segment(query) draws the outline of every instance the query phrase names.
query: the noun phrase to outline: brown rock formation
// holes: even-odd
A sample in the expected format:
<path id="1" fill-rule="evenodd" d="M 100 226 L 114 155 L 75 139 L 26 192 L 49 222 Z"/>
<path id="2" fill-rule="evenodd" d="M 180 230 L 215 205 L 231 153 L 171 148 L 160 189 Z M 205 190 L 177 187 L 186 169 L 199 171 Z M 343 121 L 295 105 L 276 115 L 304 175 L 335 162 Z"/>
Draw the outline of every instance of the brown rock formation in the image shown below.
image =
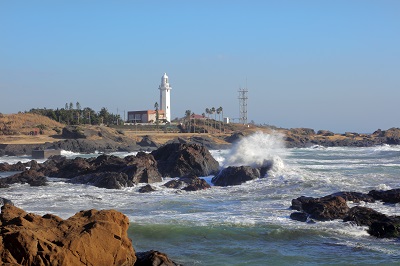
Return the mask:
<path id="1" fill-rule="evenodd" d="M 2 264 L 21 265 L 134 265 L 136 258 L 132 244 L 127 235 L 129 221 L 127 217 L 121 213 L 114 210 L 106 210 L 100 211 L 94 210 L 82 211 L 65 220 L 50 214 L 40 216 L 26 212 L 16 207 L 6 204 L 2 209 L 0 216 L 0 248 L 1 260 Z"/>

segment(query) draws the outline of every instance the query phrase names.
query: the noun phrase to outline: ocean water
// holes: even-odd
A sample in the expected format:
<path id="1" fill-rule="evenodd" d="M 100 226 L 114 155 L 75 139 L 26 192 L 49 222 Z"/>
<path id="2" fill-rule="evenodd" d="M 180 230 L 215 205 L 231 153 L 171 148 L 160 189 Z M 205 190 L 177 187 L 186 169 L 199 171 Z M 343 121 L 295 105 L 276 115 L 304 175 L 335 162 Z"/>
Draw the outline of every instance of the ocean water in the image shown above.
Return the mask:
<path id="1" fill-rule="evenodd" d="M 163 184 L 170 179 L 154 184 L 156 192 L 142 194 L 137 191 L 140 186 L 115 190 L 109 190 L 86 185 L 69 184 L 57 178 L 51 178 L 48 187 L 31 187 L 27 185 L 16 184 L 1 190 L 0 196 L 10 199 L 19 207 L 37 214 L 52 213 L 65 219 L 81 210 L 94 208 L 99 209 L 116 209 L 127 215 L 131 222 L 129 233 L 136 251 L 158 250 L 166 253 L 174 260 L 185 265 L 400 265 L 400 242 L 395 239 L 378 239 L 367 234 L 366 228 L 339 221 L 319 222 L 311 225 L 289 219 L 291 200 L 303 195 L 318 197 L 341 191 L 367 192 L 373 189 L 391 189 L 400 187 L 400 146 L 385 146 L 362 148 L 341 147 L 329 148 L 320 147 L 284 149 L 280 135 L 267 135 L 257 133 L 239 143 L 230 150 L 216 150 L 210 151 L 222 166 L 248 164 L 260 164 L 266 160 L 274 160 L 274 166 L 265 178 L 252 181 L 239 186 L 225 187 L 213 187 L 205 191 L 187 192 L 164 188 Z M 358 203 L 390 215 L 400 215 L 400 204 Z M 0 157 L 0 162 L 29 161 L 30 156 L 18 157 Z M 68 152 L 62 152 L 69 157 L 84 156 Z M 204 177 L 209 183 L 212 176 Z M 1 177 L 12 173 L 0 173 Z M 118 156 L 129 155 L 120 152 Z M 358 205 L 350 202 L 350 206 Z"/>

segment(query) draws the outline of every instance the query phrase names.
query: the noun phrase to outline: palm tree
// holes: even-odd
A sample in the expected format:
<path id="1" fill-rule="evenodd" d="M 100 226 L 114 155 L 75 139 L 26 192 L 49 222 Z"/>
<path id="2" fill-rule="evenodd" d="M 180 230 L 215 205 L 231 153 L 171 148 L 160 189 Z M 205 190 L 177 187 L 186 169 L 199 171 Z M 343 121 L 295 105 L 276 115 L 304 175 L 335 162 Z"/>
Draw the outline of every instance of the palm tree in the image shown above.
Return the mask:
<path id="1" fill-rule="evenodd" d="M 218 109 L 216 110 L 219 117 L 219 121 L 218 119 L 219 123 L 219 130 L 221 134 L 221 119 L 220 115 L 222 111 L 222 107 L 218 107 L 220 108 L 216 108 Z"/>
<path id="2" fill-rule="evenodd" d="M 209 120 L 210 109 L 208 108 L 206 108 L 205 111 L 207 115 L 207 118 L 206 123 L 207 125 L 207 121 Z"/>
<path id="3" fill-rule="evenodd" d="M 215 117 L 214 122 L 214 130 L 216 127 L 216 113 L 215 115 L 216 111 L 215 107 L 212 107 L 211 110 L 211 114 L 215 114 L 214 117 Z"/>

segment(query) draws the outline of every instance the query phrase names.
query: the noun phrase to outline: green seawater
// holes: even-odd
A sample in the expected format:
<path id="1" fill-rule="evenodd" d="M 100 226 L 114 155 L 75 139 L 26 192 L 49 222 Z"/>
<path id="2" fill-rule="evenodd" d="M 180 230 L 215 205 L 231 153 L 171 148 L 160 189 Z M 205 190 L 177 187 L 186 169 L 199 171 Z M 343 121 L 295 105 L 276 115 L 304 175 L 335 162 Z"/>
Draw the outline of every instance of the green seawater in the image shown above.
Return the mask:
<path id="1" fill-rule="evenodd" d="M 338 237 L 335 233 L 322 231 L 317 229 L 301 229 L 285 228 L 277 225 L 246 227 L 218 226 L 199 226 L 134 224 L 129 227 L 129 234 L 136 251 L 157 250 L 166 253 L 173 260 L 184 265 L 399 265 L 400 261 L 399 250 L 399 242 L 392 240 L 379 240 L 367 236 L 361 237 L 357 243 L 345 236 Z M 379 247 L 382 243 L 384 248 Z"/>

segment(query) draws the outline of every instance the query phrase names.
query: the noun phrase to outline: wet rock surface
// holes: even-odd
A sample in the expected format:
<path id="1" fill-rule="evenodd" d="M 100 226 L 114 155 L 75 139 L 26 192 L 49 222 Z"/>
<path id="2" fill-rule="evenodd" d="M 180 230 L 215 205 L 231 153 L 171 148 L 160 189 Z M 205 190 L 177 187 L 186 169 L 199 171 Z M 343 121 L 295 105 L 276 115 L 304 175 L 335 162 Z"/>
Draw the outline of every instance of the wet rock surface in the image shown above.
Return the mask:
<path id="1" fill-rule="evenodd" d="M 159 171 L 163 177 L 180 177 L 191 174 L 199 176 L 207 176 L 219 171 L 219 164 L 212 156 L 206 147 L 196 144 L 169 143 L 150 153 L 152 154 L 157 162 Z"/>
<path id="2" fill-rule="evenodd" d="M 2 207 L 0 217 L 1 236 L 0 241 L 1 263 L 12 265 L 130 265 L 134 265 L 136 258 L 132 244 L 127 234 L 129 219 L 121 213 L 113 210 L 106 210 L 100 211 L 94 210 L 82 211 L 65 220 L 54 215 L 48 214 L 41 216 L 26 212 L 14 206 L 7 204 Z"/>
<path id="3" fill-rule="evenodd" d="M 291 208 L 300 212 L 295 212 L 290 215 L 291 219 L 303 222 L 309 222 L 309 218 L 319 221 L 324 221 L 338 219 L 343 219 L 344 222 L 350 222 L 360 226 L 368 226 L 368 233 L 373 236 L 380 238 L 396 238 L 400 237 L 400 216 L 389 216 L 376 211 L 370 208 L 359 206 L 349 208 L 346 201 L 351 201 L 355 203 L 363 202 L 370 202 L 381 201 L 385 203 L 398 203 L 399 189 L 394 189 L 386 191 L 371 191 L 367 194 L 355 192 L 339 192 L 320 198 L 307 197 L 302 196 L 292 200 Z"/>

